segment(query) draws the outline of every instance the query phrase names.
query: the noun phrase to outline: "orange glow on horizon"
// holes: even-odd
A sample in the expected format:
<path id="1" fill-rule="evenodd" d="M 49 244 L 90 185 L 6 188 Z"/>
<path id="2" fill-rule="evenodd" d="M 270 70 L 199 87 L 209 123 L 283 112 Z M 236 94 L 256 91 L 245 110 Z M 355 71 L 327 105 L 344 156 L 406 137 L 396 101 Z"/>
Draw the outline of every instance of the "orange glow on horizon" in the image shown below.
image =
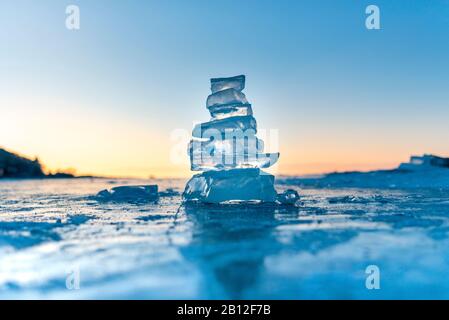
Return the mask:
<path id="1" fill-rule="evenodd" d="M 77 113 L 64 113 L 61 108 L 55 107 L 66 103 L 58 101 L 33 101 L 16 98 L 12 101 L 2 101 L 0 96 L 0 104 L 6 103 L 11 106 L 4 114 L 6 120 L 0 126 L 1 147 L 29 158 L 38 157 L 48 173 L 70 171 L 80 175 L 88 175 L 112 177 L 161 178 L 174 177 L 184 178 L 192 176 L 196 172 L 191 172 L 186 151 L 187 144 L 181 146 L 182 163 L 171 163 L 170 156 L 174 142 L 170 140 L 171 129 L 158 127 L 158 119 L 148 124 L 137 123 L 83 109 L 65 105 L 66 109 L 77 110 Z M 304 138 L 300 141 L 293 139 L 281 139 L 294 134 L 281 131 L 279 150 L 266 150 L 280 152 L 281 156 L 277 167 L 268 171 L 276 175 L 294 175 L 317 174 L 339 171 L 366 171 L 378 169 L 391 169 L 397 167 L 400 162 L 407 161 L 412 154 L 434 153 L 445 157 L 446 153 L 443 145 L 430 145 L 426 140 L 410 139 L 399 144 L 386 136 L 360 136 L 317 135 Z M 26 118 L 18 110 L 24 105 L 28 111 Z"/>

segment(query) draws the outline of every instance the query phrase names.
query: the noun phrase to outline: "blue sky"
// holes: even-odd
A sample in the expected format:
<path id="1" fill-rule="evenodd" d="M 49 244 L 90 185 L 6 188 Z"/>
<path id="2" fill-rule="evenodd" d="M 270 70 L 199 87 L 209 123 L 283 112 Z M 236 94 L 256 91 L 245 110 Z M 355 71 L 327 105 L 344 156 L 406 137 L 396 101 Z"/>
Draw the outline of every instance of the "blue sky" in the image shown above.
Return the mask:
<path id="1" fill-rule="evenodd" d="M 187 167 L 169 162 L 170 134 L 176 128 L 192 129 L 192 121 L 205 121 L 210 118 L 204 104 L 209 91 L 209 78 L 242 74 L 247 76 L 246 94 L 253 107 L 260 128 L 279 129 L 281 158 L 280 173 L 303 173 L 335 170 L 366 169 L 391 166 L 414 153 L 433 152 L 448 156 L 449 116 L 449 1 L 407 1 L 403 0 L 375 1 L 338 0 L 330 1 L 281 1 L 249 0 L 208 1 L 204 0 L 158 1 L 20 1 L 5 0 L 0 3 L 0 85 L 1 89 L 0 106 L 9 122 L 0 133 L 0 145 L 26 154 L 39 155 L 50 168 L 73 167 L 82 172 L 141 176 L 145 174 L 182 175 L 188 172 Z M 79 5 L 81 13 L 81 30 L 72 32 L 65 28 L 65 7 L 70 4 Z M 381 14 L 381 30 L 367 30 L 365 9 L 370 3 L 379 6 Z"/>

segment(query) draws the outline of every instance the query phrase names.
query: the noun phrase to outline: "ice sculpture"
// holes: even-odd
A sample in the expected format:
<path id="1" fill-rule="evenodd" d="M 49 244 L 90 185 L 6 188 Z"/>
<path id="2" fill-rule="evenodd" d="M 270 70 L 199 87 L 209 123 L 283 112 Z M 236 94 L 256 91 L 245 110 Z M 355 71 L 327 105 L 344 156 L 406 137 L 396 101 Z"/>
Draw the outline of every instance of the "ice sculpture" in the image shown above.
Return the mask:
<path id="1" fill-rule="evenodd" d="M 274 176 L 262 171 L 261 168 L 267 168 L 273 165 L 279 159 L 279 153 L 263 153 L 264 146 L 263 141 L 257 138 L 257 124 L 252 112 L 252 108 L 242 91 L 245 87 L 245 75 L 240 75 L 235 77 L 211 79 L 211 89 L 212 93 L 207 99 L 206 105 L 212 117 L 210 121 L 196 125 L 193 130 L 192 139 L 188 147 L 188 154 L 190 158 L 192 171 L 204 171 L 192 177 L 187 184 L 183 195 L 184 201 L 189 202 L 218 203 L 235 202 L 275 202 L 285 198 L 292 202 L 292 197 L 278 197 L 274 187 Z"/>

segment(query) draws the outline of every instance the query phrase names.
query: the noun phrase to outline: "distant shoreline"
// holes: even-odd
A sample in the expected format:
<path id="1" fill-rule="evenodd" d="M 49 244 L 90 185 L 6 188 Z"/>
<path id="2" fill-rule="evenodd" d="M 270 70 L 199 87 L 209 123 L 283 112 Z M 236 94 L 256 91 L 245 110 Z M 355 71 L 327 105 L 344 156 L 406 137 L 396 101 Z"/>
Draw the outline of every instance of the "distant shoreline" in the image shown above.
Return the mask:
<path id="1" fill-rule="evenodd" d="M 45 174 L 41 164 L 37 157 L 33 160 L 12 152 L 7 151 L 4 149 L 0 148 L 0 180 L 9 179 L 48 179 L 67 179 L 90 178 L 101 178 L 94 176 L 75 176 L 74 174 L 65 172 L 60 172 Z"/>
<path id="2" fill-rule="evenodd" d="M 35 180 L 66 180 L 87 179 L 106 179 L 104 180 L 111 179 L 118 179 L 116 178 L 99 177 L 93 176 L 86 176 L 58 177 L 44 176 L 42 177 L 0 177 L 0 182 L 5 181 L 14 181 Z"/>

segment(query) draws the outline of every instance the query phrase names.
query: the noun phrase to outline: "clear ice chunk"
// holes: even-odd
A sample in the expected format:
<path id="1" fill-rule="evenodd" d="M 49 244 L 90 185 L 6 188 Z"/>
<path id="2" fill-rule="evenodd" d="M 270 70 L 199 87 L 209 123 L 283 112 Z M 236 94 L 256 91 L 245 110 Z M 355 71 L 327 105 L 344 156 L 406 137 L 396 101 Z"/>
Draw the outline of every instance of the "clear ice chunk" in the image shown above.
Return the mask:
<path id="1" fill-rule="evenodd" d="M 211 79 L 211 89 L 212 93 L 214 93 L 228 89 L 234 89 L 238 91 L 242 91 L 245 87 L 245 77 L 244 75 L 240 75 L 238 76 L 231 77 L 225 78 L 215 78 Z"/>
<path id="2" fill-rule="evenodd" d="M 193 152 L 190 157 L 191 165 L 191 171 L 225 170 L 241 168 L 241 169 L 248 168 L 267 168 L 275 164 L 279 158 L 279 153 L 270 153 L 246 154 L 217 154 L 212 156 L 206 152 Z"/>
<path id="3" fill-rule="evenodd" d="M 249 154 L 256 154 L 263 151 L 264 147 L 264 143 L 263 140 L 259 139 L 253 134 L 250 134 L 238 139 L 235 139 L 231 137 L 227 139 L 215 139 L 206 141 L 198 140 L 191 140 L 188 147 L 188 155 L 192 155 L 193 152 L 205 152 L 210 155 L 215 155 L 219 153 L 226 154 L 240 153 Z"/>
<path id="4" fill-rule="evenodd" d="M 217 120 L 235 116 L 248 116 L 253 114 L 251 104 L 239 104 L 235 105 L 233 104 L 230 104 L 226 105 L 219 105 L 213 106 L 209 108 L 209 111 L 213 119 Z"/>
<path id="5" fill-rule="evenodd" d="M 219 105 L 230 105 L 243 104 L 247 104 L 248 102 L 244 94 L 241 92 L 231 88 L 232 89 L 228 89 L 221 91 L 219 91 L 208 96 L 206 104 L 208 109 L 209 108 Z"/>
<path id="6" fill-rule="evenodd" d="M 258 169 L 233 169 L 235 170 L 217 171 L 208 171 L 193 176 L 187 184 L 183 196 L 184 200 L 188 202 L 194 202 L 211 203 L 215 204 L 231 202 L 246 202 L 250 201 L 263 202 L 274 202 L 277 195 L 274 186 L 274 176 L 265 173 Z"/>
<path id="7" fill-rule="evenodd" d="M 284 192 L 277 195 L 277 201 L 285 205 L 294 205 L 299 199 L 300 198 L 298 192 L 292 189 L 289 189 L 285 191 Z"/>
<path id="8" fill-rule="evenodd" d="M 121 186 L 113 188 L 110 190 L 102 190 L 95 196 L 98 201 L 128 202 L 139 202 L 154 201 L 158 199 L 158 185 L 146 185 L 144 186 Z"/>
<path id="9" fill-rule="evenodd" d="M 194 127 L 192 134 L 193 137 L 198 138 L 208 139 L 213 138 L 220 138 L 227 133 L 233 132 L 236 135 L 245 135 L 248 129 L 254 132 L 254 134 L 257 133 L 257 126 L 255 118 L 252 116 L 234 116 L 236 117 L 231 117 L 199 124 Z"/>

